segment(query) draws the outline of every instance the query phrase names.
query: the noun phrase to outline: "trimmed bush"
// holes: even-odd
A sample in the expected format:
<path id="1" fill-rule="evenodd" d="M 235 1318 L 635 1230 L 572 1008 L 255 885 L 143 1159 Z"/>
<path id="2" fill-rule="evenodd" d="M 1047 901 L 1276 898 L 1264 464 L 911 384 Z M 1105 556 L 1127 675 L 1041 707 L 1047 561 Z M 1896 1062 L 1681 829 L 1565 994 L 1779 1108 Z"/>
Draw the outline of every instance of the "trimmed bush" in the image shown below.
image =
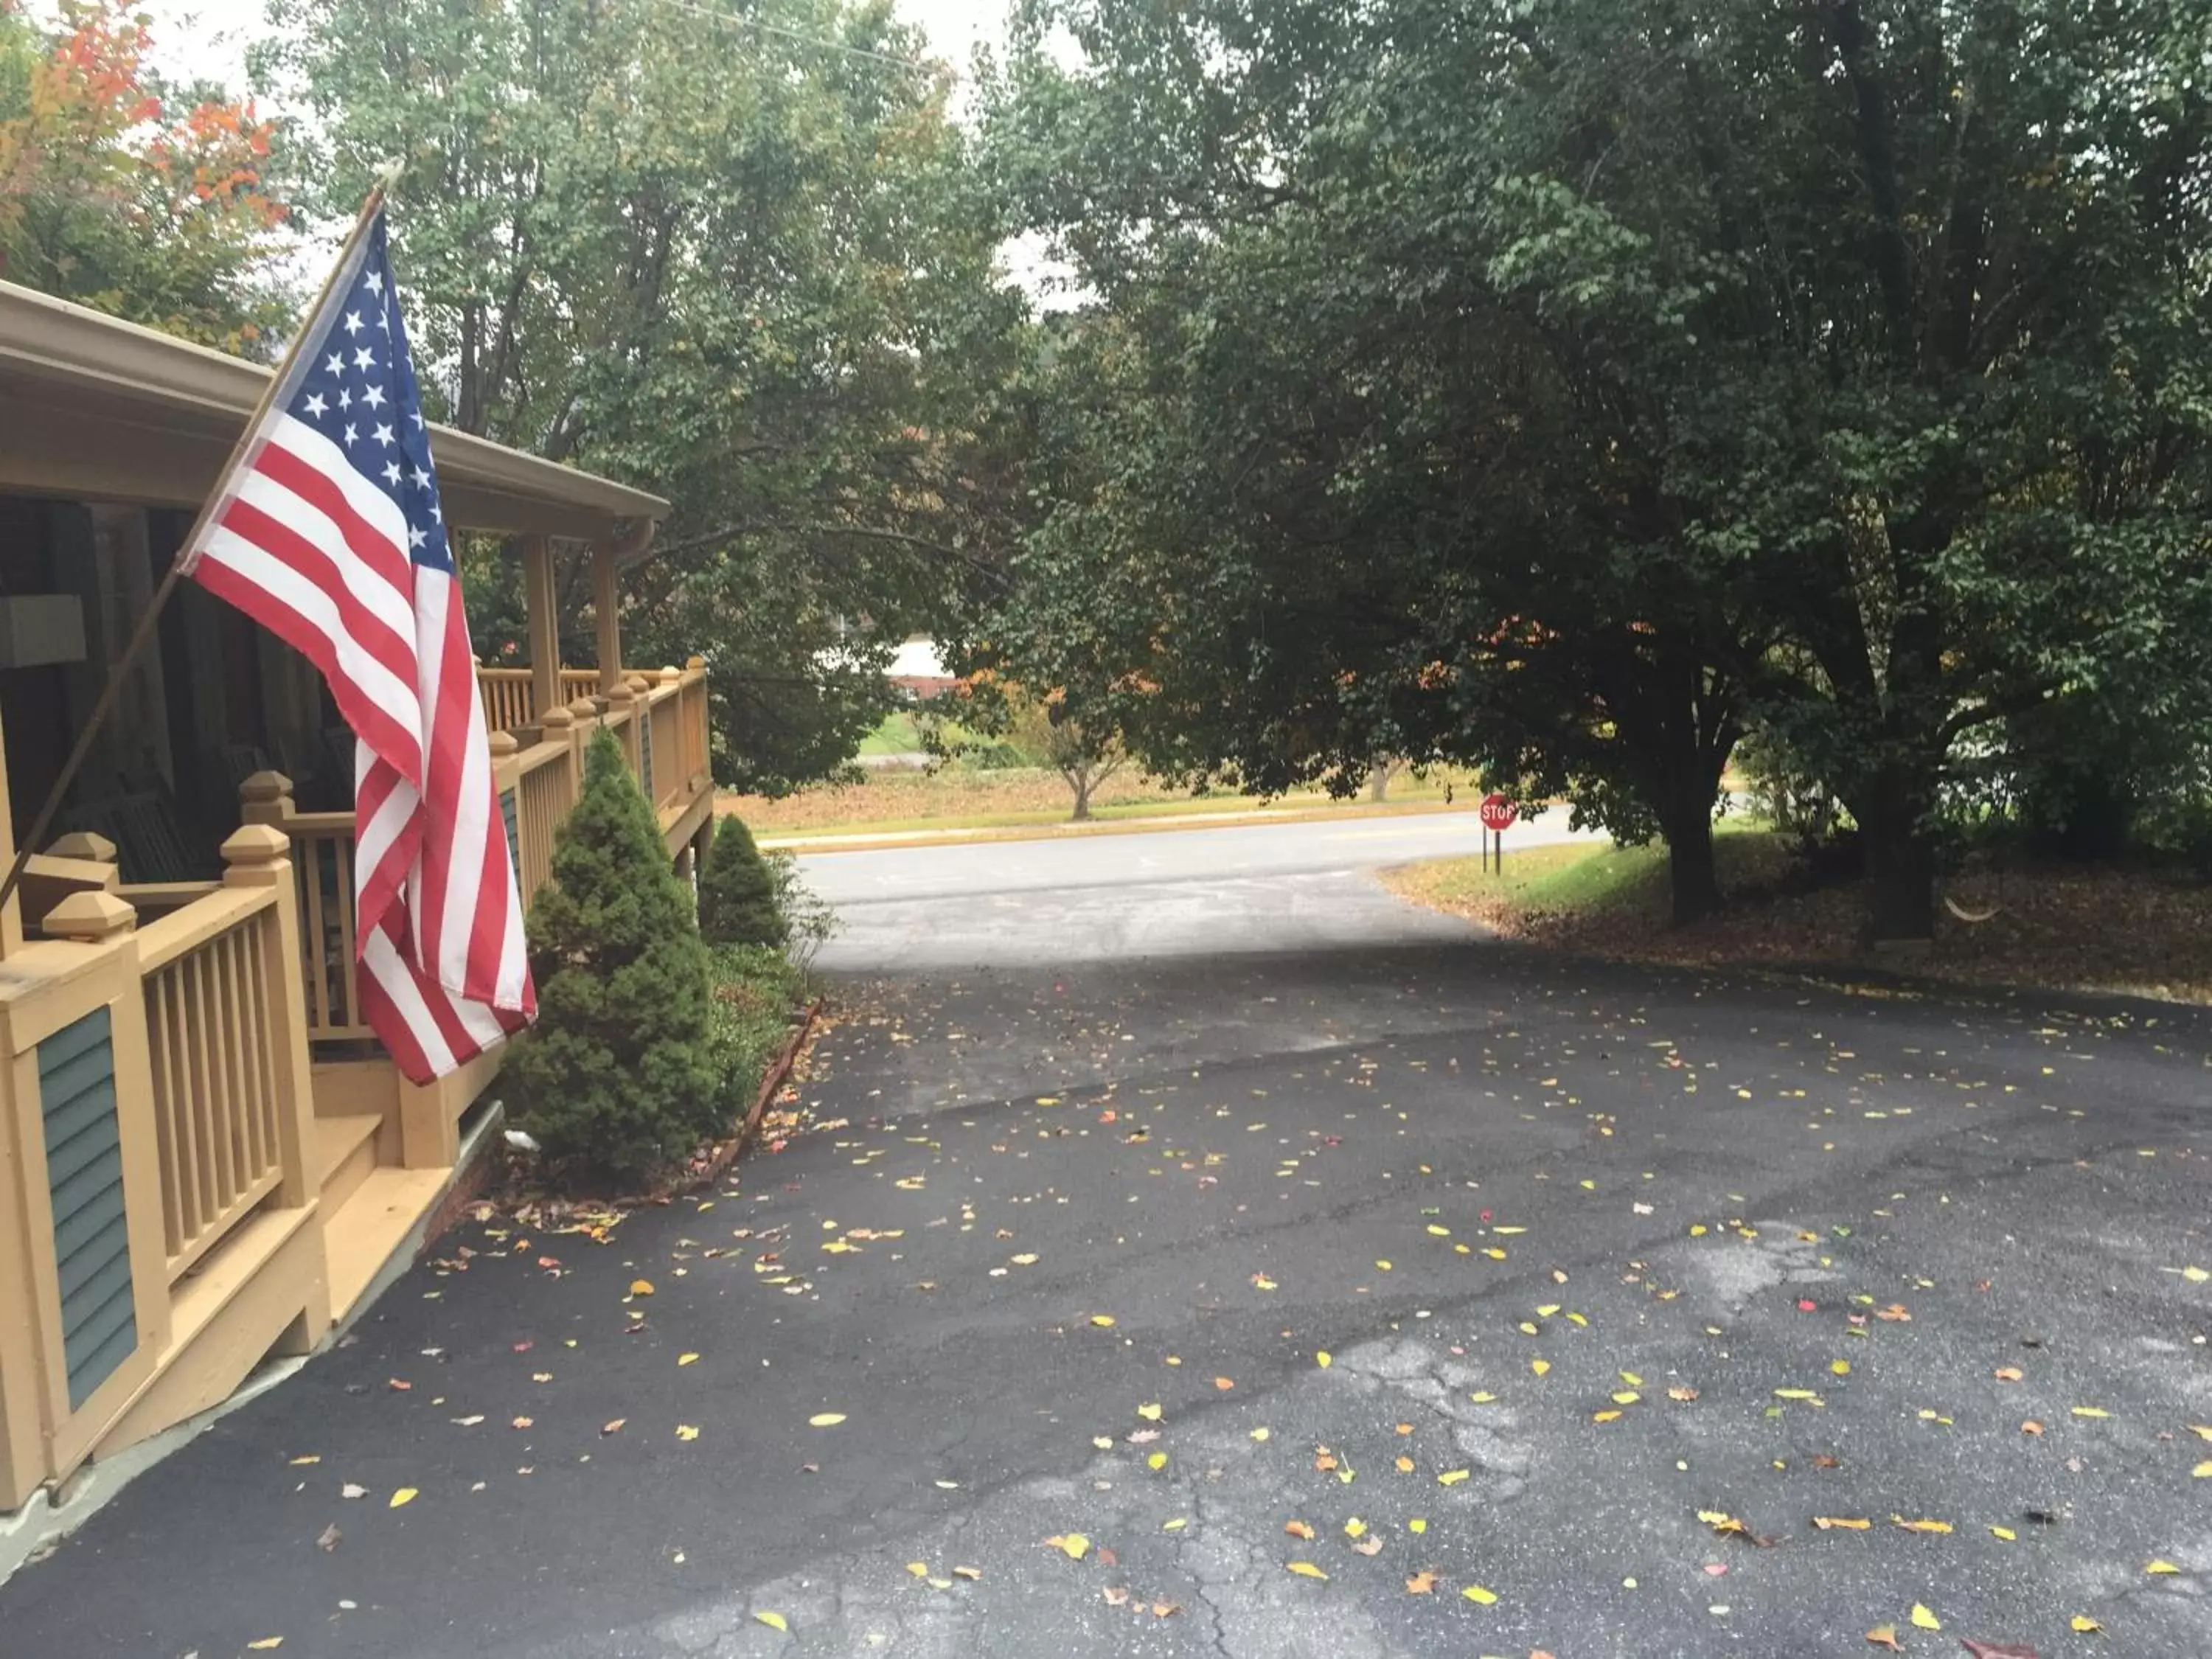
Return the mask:
<path id="1" fill-rule="evenodd" d="M 612 736 L 602 729 L 589 746 L 582 796 L 556 836 L 550 882 L 537 896 L 526 925 L 539 1008 L 538 1023 L 508 1062 L 504 1073 L 522 1127 L 536 1138 L 556 1170 L 586 1182 L 639 1182 L 663 1170 L 714 1130 L 720 1095 L 710 1032 L 708 961 L 684 884 L 674 873 L 653 812 L 637 787 Z"/>
<path id="2" fill-rule="evenodd" d="M 700 878 L 698 908 L 699 932 L 710 945 L 761 945 L 781 948 L 788 939 L 788 926 L 778 902 L 775 881 L 747 827 L 732 814 L 720 818 Z"/>

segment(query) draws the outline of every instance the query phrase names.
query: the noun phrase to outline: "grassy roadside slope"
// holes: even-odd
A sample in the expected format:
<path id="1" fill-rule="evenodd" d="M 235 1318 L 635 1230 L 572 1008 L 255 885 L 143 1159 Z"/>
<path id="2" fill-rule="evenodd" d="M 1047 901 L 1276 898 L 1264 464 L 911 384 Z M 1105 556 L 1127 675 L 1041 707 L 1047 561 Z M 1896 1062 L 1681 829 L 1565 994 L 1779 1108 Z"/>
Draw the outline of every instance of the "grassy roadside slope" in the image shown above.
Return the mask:
<path id="1" fill-rule="evenodd" d="M 1386 884 L 1409 900 L 1485 923 L 1505 936 L 1571 954 L 1690 965 L 1832 963 L 1846 969 L 1868 965 L 1856 942 L 1862 902 L 1856 884 L 1808 884 L 1787 838 L 1758 829 L 1723 824 L 1716 849 L 1728 910 L 1686 928 L 1668 926 L 1664 850 L 1573 844 L 1509 854 L 1504 877 L 1484 873 L 1474 858 L 1435 860 L 1385 872 Z M 1917 975 L 1966 982 L 2112 992 L 2212 1003 L 2212 888 L 2166 872 L 2139 869 L 2030 863 L 2002 870 L 1976 869 L 1948 882 L 1944 894 L 1968 915 L 1996 914 L 1973 924 L 1945 909 L 1931 953 L 1898 965 Z"/>

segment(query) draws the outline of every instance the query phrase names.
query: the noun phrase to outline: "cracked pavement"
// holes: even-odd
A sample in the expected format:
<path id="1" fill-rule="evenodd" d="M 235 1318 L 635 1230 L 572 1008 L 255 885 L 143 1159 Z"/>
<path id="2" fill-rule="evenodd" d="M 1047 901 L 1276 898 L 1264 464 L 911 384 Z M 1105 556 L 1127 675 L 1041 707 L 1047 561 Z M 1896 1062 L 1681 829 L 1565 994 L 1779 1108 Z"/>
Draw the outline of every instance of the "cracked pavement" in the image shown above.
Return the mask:
<path id="1" fill-rule="evenodd" d="M 1344 848 L 1307 842 L 1314 868 L 1224 872 L 1217 927 L 1188 927 L 1148 957 L 1052 951 L 1052 885 L 939 881 L 935 899 L 854 904 L 840 957 L 843 1012 L 803 1089 L 818 1125 L 697 1199 L 634 1214 L 604 1243 L 473 1221 L 446 1237 L 339 1349 L 217 1425 L 126 1491 L 54 1555 L 0 1588 L 0 1653 L 15 1656 L 235 1655 L 274 1635 L 289 1655 L 634 1659 L 749 1656 L 1847 1656 L 1887 1625 L 1908 1653 L 1958 1652 L 1961 1637 L 2059 1654 L 2212 1654 L 2212 1158 L 2201 1146 L 2209 1072 L 2203 1018 L 2169 1007 L 2020 996 L 1955 1000 L 1840 981 L 1673 974 L 1547 961 L 1362 896 L 1366 944 L 1321 939 L 1286 915 L 1288 951 L 1243 895 L 1272 872 L 1327 896 Z M 1176 871 L 1178 914 L 1207 915 L 1206 877 Z"/>

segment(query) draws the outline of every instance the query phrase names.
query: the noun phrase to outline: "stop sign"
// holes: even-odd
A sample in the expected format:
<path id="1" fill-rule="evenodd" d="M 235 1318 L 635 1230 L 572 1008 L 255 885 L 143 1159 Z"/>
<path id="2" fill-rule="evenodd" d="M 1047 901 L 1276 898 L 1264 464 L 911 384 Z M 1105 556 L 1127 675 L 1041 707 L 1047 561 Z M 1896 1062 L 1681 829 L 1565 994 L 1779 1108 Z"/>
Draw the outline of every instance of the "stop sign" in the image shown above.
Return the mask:
<path id="1" fill-rule="evenodd" d="M 1503 793 L 1492 793 L 1485 797 L 1480 804 L 1479 813 L 1480 822 L 1486 830 L 1501 832 L 1513 824 L 1517 817 L 1517 810 L 1513 801 Z"/>

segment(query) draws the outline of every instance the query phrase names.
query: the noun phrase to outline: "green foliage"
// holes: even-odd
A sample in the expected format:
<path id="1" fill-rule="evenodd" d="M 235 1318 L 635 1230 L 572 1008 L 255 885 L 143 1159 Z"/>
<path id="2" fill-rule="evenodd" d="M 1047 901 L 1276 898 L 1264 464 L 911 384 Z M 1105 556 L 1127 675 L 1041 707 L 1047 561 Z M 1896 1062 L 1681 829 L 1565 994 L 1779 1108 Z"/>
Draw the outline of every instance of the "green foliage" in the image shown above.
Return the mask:
<path id="1" fill-rule="evenodd" d="M 718 1091 L 716 1133 L 725 1133 L 735 1127 L 751 1107 L 768 1065 L 789 1034 L 790 1011 L 804 992 L 804 974 L 779 949 L 763 945 L 717 945 L 709 949 L 710 1001 L 707 1042 Z"/>
<path id="2" fill-rule="evenodd" d="M 1717 900 L 1710 821 L 1721 769 L 1753 723 L 1858 823 L 1875 933 L 1925 933 L 1942 818 L 1999 801 L 2010 763 L 2084 732 L 2205 727 L 2212 611 L 2212 303 L 2202 250 L 2212 242 L 2212 93 L 2201 71 L 2206 0 L 1832 0 L 1821 4 L 1394 0 L 1358 9 L 1266 0 L 1030 0 L 986 93 L 986 155 L 1018 222 L 1047 236 L 1096 300 L 1052 331 L 1054 403 L 1030 469 L 1044 503 L 1015 563 L 1016 586 L 962 640 L 963 660 L 1100 697 L 1147 766 L 1179 779 L 1226 772 L 1264 790 L 1319 777 L 1348 791 L 1375 753 L 1457 762 L 1553 791 L 1619 835 L 1668 840 L 1679 917 Z M 2058 700 L 2091 708 L 2061 723 L 2026 718 Z"/>
<path id="3" fill-rule="evenodd" d="M 526 925 L 539 1006 L 538 1024 L 518 1046 L 505 1071 L 522 1127 L 537 1138 L 551 1164 L 587 1181 L 641 1182 L 673 1164 L 715 1128 L 722 1097 L 709 1039 L 708 963 L 684 885 L 674 874 L 650 807 L 633 781 L 614 737 L 602 729 L 592 738 L 581 798 L 556 835 L 550 881 L 536 896 Z"/>
<path id="4" fill-rule="evenodd" d="M 699 879 L 698 925 L 702 936 L 712 945 L 781 947 L 789 937 L 788 924 L 779 906 L 775 880 L 748 828 L 738 816 L 732 813 L 720 817 Z"/>
<path id="5" fill-rule="evenodd" d="M 289 213 L 265 187 L 276 125 L 216 87 L 167 85 L 149 67 L 152 36 L 147 18 L 118 0 L 63 0 L 55 28 L 40 27 L 17 0 L 0 0 L 0 276 L 233 353 L 262 356 L 289 313 L 277 271 Z"/>
<path id="6" fill-rule="evenodd" d="M 885 4 L 777 0 L 720 15 L 709 7 L 540 0 L 279 0 L 258 70 L 305 112 L 298 189 L 322 213 L 346 211 L 378 161 L 408 156 L 392 216 L 397 265 L 434 410 L 465 430 L 630 481 L 672 500 L 653 559 L 624 576 L 625 652 L 641 663 L 708 659 L 717 779 L 770 794 L 836 770 L 892 704 L 881 673 L 893 648 L 991 569 L 1018 474 L 1027 404 L 1006 391 L 1021 367 L 1020 299 L 999 287 L 993 267 L 1000 228 L 947 108 L 953 78 Z M 514 637 L 520 614 L 507 585 L 471 584 L 471 623 L 487 660 Z M 561 582 L 562 636 L 570 660 L 590 660 L 589 576 L 573 555 Z"/>

